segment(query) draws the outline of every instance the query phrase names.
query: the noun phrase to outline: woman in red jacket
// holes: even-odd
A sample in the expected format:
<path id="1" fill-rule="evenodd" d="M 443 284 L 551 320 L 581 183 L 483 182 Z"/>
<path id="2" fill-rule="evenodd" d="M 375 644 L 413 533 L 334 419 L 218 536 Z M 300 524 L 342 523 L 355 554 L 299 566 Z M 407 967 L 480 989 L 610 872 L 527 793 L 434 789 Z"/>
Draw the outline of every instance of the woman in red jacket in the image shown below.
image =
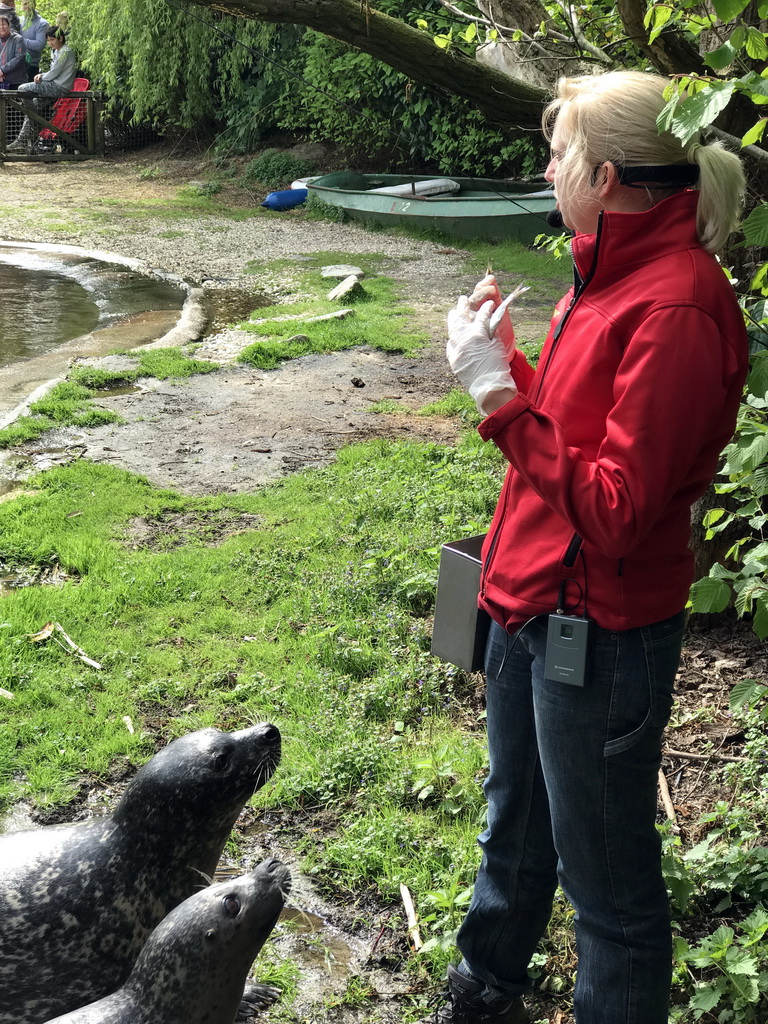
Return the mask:
<path id="1" fill-rule="evenodd" d="M 656 129 L 666 80 L 637 72 L 564 79 L 543 120 L 552 151 L 548 171 L 565 225 L 573 231 L 574 286 L 559 305 L 535 372 L 516 348 L 508 313 L 492 337 L 488 321 L 501 296 L 489 277 L 449 313 L 448 358 L 485 417 L 478 430 L 501 449 L 510 466 L 484 548 L 480 603 L 493 618 L 485 659 L 490 773 L 485 784 L 489 823 L 479 839 L 483 855 L 471 905 L 457 939 L 464 960 L 449 970 L 448 998 L 436 1016 L 444 1024 L 522 1024 L 528 1020 L 521 996 L 529 987 L 527 966 L 548 922 L 557 881 L 576 910 L 578 969 L 574 1005 L 577 1024 L 667 1024 L 672 955 L 668 903 L 655 824 L 657 775 L 680 651 L 693 560 L 688 547 L 691 503 L 703 493 L 716 470 L 718 455 L 732 434 L 747 369 L 747 336 L 733 290 L 713 255 L 737 225 L 745 183 L 739 159 L 718 145 L 688 144 Z"/>

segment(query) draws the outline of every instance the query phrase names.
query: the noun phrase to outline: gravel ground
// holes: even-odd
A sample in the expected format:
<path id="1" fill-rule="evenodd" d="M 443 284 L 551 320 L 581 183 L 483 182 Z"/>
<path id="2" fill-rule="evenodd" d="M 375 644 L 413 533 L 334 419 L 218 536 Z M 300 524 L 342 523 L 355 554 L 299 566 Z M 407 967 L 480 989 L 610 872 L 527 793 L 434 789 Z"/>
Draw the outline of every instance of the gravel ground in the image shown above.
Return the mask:
<path id="1" fill-rule="evenodd" d="M 461 272 L 461 254 L 432 243 L 371 232 L 347 223 L 341 224 L 308 220 L 302 209 L 241 220 L 206 215 L 196 220 L 193 214 L 171 224 L 167 216 L 135 218 L 115 210 L 108 220 L 98 214 L 105 212 L 86 205 L 88 199 L 105 202 L 117 197 L 124 203 L 161 203 L 176 198 L 180 187 L 199 179 L 199 161 L 176 161 L 168 178 L 144 177 L 146 156 L 138 159 L 96 160 L 81 164 L 4 164 L 0 170 L 3 193 L 2 236 L 7 239 L 76 244 L 87 249 L 104 250 L 143 260 L 150 267 L 181 276 L 190 282 L 254 287 L 254 275 L 245 270 L 247 262 L 297 258 L 324 251 L 382 254 L 402 262 L 393 268 L 393 275 L 407 277 L 414 262 L 423 275 L 453 277 Z M 258 275 L 261 287 L 282 283 L 282 278 Z"/>

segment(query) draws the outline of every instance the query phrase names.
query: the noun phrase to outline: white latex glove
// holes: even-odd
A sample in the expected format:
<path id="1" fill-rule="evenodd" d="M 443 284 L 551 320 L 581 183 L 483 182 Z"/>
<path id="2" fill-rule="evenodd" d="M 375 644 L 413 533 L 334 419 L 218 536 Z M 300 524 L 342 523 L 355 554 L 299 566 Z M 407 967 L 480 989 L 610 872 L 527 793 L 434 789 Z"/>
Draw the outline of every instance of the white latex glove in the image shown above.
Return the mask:
<path id="1" fill-rule="evenodd" d="M 475 401 L 480 412 L 484 412 L 483 404 L 490 392 L 510 390 L 513 396 L 518 392 L 509 368 L 509 358 L 501 341 L 490 335 L 489 322 L 494 306 L 493 300 L 485 302 L 476 313 L 471 309 L 469 299 L 465 296 L 460 296 L 455 307 L 448 313 L 448 340 L 446 352 L 451 368 Z"/>
<path id="2" fill-rule="evenodd" d="M 500 304 L 502 297 L 496 278 L 493 274 L 487 274 L 475 287 L 473 292 L 469 297 L 469 305 L 472 310 L 477 310 L 487 301 L 492 300 L 494 310 Z M 514 330 L 509 310 L 506 309 L 500 323 L 495 332 L 495 337 L 499 339 L 504 346 L 509 362 L 513 357 L 516 346 Z"/>

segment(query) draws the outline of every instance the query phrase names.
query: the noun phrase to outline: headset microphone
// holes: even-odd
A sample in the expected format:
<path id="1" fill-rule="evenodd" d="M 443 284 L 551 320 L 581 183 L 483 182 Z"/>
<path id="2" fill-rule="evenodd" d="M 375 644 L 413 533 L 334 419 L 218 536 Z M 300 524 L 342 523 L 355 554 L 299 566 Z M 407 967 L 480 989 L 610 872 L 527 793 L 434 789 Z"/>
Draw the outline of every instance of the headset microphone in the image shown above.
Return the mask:
<path id="1" fill-rule="evenodd" d="M 560 210 L 556 208 L 550 211 L 546 215 L 546 221 L 549 226 L 555 228 L 562 228 L 564 225 L 563 219 Z"/>

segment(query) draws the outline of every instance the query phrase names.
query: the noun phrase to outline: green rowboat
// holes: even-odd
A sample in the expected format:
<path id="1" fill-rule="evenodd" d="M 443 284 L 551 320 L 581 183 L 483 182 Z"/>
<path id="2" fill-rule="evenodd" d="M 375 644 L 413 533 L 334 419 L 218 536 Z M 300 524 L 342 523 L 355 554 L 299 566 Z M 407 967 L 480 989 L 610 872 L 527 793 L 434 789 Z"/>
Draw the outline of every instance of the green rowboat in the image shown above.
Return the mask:
<path id="1" fill-rule="evenodd" d="M 351 219 L 382 225 L 396 225 L 436 231 L 448 238 L 465 240 L 476 239 L 491 241 L 515 240 L 530 244 L 539 233 L 553 234 L 561 230 L 549 227 L 545 216 L 556 208 L 553 194 L 543 181 L 538 189 L 535 182 L 456 177 L 438 179 L 425 175 L 362 174 L 344 171 L 309 179 L 306 184 L 310 192 L 327 203 L 342 208 Z"/>

